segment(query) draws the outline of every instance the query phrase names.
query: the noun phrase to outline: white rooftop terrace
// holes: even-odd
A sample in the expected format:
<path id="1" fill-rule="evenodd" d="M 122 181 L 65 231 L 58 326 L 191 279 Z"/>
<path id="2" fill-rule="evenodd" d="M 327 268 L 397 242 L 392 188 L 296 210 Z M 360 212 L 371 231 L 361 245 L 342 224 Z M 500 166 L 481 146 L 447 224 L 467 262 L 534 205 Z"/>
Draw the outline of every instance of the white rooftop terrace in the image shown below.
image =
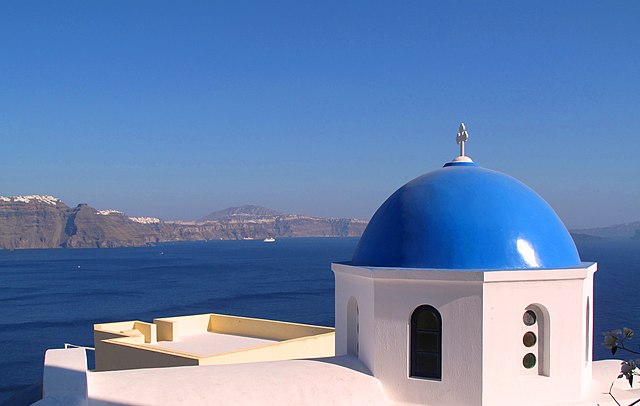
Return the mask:
<path id="1" fill-rule="evenodd" d="M 154 319 L 153 323 L 130 321 L 94 325 L 94 339 L 96 354 L 96 371 L 102 371 L 144 368 L 204 365 L 254 362 L 308 358 L 329 357 L 335 355 L 335 334 L 333 328 L 285 322 L 215 314 L 194 315 Z"/>

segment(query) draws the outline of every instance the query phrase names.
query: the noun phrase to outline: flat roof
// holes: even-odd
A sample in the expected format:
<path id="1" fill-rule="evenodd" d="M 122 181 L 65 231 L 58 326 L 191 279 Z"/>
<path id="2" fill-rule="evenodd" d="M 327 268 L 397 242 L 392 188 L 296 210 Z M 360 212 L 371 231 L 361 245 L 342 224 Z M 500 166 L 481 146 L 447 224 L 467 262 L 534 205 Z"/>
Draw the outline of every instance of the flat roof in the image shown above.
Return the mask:
<path id="1" fill-rule="evenodd" d="M 294 360 L 224 365 L 210 365 L 195 367 L 154 368 L 87 373 L 87 392 L 91 405 L 205 405 L 365 405 L 372 406 L 392 404 L 386 398 L 378 380 L 372 376 L 361 362 L 353 357 L 345 356 L 310 360 Z"/>
<path id="2" fill-rule="evenodd" d="M 198 355 L 215 355 L 268 345 L 279 341 L 238 335 L 210 332 L 204 332 L 184 336 L 180 336 L 179 340 L 169 341 L 159 341 L 156 343 L 146 345 L 154 347 L 188 353 Z"/>

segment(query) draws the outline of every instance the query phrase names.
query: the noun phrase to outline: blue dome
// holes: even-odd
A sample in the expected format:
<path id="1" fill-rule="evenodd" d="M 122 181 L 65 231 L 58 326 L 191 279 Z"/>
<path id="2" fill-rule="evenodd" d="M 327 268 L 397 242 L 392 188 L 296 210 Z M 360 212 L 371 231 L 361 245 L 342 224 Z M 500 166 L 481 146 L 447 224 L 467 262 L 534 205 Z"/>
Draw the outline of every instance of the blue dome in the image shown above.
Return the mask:
<path id="1" fill-rule="evenodd" d="M 444 168 L 423 175 L 406 184 L 389 197 L 374 215 L 362 236 L 354 254 L 352 265 L 378 267 L 508 270 L 575 267 L 581 263 L 576 247 L 568 231 L 551 207 L 530 188 L 510 176 L 479 167 L 476 163 L 448 163 Z"/>

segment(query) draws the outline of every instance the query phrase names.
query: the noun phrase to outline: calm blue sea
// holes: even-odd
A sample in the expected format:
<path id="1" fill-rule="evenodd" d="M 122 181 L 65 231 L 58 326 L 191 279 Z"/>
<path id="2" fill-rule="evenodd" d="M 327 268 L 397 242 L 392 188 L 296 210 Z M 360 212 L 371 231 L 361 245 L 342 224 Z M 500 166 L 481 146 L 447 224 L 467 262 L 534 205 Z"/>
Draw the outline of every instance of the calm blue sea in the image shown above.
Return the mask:
<path id="1" fill-rule="evenodd" d="M 308 238 L 304 239 L 282 239 L 273 244 L 266 244 L 261 241 L 221 241 L 176 243 L 141 248 L 64 250 L 60 249 L 0 251 L 0 403 L 40 381 L 45 349 L 62 347 L 64 342 L 93 347 L 92 327 L 93 323 L 136 319 L 150 321 L 157 317 L 214 312 L 332 326 L 334 322 L 333 281 L 330 262 L 350 260 L 357 242 L 357 238 Z M 613 241 L 608 240 L 578 244 L 582 259 L 599 261 L 594 300 L 595 359 L 607 358 L 607 350 L 600 346 L 601 331 L 626 326 L 639 328 L 640 303 L 637 299 L 640 286 L 640 241 Z"/>

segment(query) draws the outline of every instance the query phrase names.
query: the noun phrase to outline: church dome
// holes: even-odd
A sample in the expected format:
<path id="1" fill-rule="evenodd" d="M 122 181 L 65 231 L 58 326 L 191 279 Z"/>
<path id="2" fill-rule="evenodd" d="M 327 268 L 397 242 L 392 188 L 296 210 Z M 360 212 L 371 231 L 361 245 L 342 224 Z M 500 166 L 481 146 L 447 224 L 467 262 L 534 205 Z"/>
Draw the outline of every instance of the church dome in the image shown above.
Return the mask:
<path id="1" fill-rule="evenodd" d="M 386 200 L 373 216 L 358 244 L 352 262 L 356 266 L 450 269 L 512 270 L 562 268 L 578 266 L 581 262 L 575 245 L 568 231 L 552 208 L 539 195 L 518 180 L 499 172 L 483 168 L 470 162 L 450 162 L 440 169 L 416 178 L 400 188 Z"/>

